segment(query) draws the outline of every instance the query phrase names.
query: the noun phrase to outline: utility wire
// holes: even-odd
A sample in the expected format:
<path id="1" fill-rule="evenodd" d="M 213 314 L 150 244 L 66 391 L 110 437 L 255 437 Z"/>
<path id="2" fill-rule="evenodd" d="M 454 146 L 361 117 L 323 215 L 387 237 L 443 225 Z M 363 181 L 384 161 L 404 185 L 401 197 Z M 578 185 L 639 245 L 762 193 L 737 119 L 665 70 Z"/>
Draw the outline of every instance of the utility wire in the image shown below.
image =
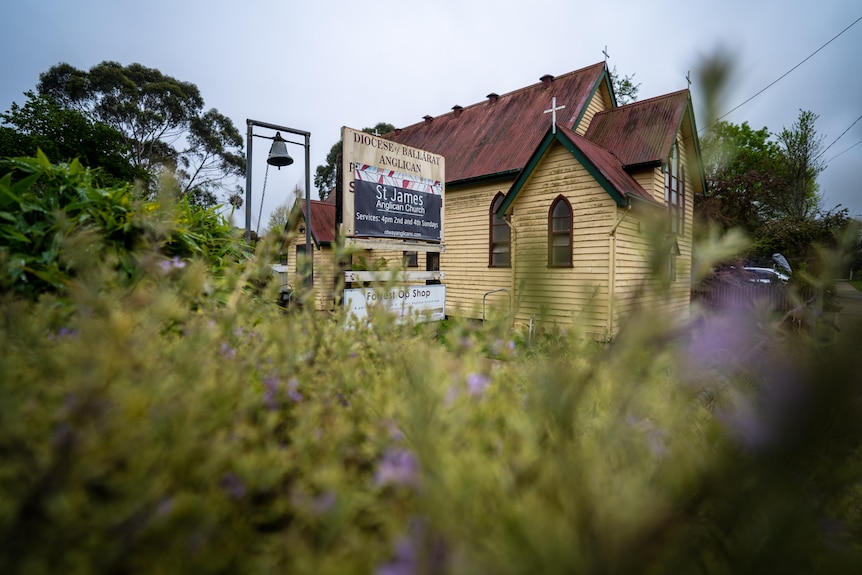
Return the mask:
<path id="1" fill-rule="evenodd" d="M 823 49 L 859 22 L 862 18 L 861 16 L 852 23 L 823 45 L 774 81 L 732 109 L 715 120 L 717 122 L 728 116 L 730 114 L 751 101 L 784 78 L 798 68 Z"/>
<path id="2" fill-rule="evenodd" d="M 861 119 L 862 119 L 862 115 L 861 115 L 846 129 L 815 158 L 813 159 L 816 160 L 822 156 L 842 137 Z"/>
<path id="3" fill-rule="evenodd" d="M 829 160 L 826 163 L 828 164 L 853 148 L 860 144 L 862 144 L 862 140 L 860 140 L 855 143 L 846 149 L 834 156 Z"/>

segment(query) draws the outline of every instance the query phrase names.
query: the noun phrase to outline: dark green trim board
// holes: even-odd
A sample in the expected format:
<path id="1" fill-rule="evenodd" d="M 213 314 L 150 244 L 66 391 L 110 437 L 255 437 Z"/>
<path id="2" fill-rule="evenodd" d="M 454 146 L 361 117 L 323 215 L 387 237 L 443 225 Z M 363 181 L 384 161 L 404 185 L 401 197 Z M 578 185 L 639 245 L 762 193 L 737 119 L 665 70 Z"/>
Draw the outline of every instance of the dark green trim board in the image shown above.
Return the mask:
<path id="1" fill-rule="evenodd" d="M 558 142 L 570 152 L 574 157 L 612 198 L 618 206 L 623 207 L 628 205 L 627 199 L 615 188 L 570 139 L 560 131 L 553 132 L 549 129 L 542 141 L 532 155 L 529 161 L 519 174 L 496 213 L 499 217 L 505 214 L 535 169 L 542 158 L 554 142 Z"/>
<path id="2" fill-rule="evenodd" d="M 687 112 L 694 140 L 697 164 L 697 170 L 699 173 L 703 193 L 707 191 L 707 186 L 700 145 L 700 141 L 695 120 L 695 115 L 693 105 L 690 94 L 687 100 Z"/>
<path id="3" fill-rule="evenodd" d="M 507 171 L 458 180 L 446 182 L 447 189 L 452 188 L 466 187 L 475 185 L 491 183 L 514 179 L 518 174 L 520 170 L 509 170 Z"/>

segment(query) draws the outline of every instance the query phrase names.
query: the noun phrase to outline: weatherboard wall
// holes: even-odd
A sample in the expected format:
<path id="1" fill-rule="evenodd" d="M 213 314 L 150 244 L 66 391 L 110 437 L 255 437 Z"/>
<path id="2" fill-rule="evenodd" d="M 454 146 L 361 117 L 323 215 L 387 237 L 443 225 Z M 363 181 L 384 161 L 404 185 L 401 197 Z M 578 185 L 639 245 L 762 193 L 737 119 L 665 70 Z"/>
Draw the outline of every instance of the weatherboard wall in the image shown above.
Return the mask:
<path id="1" fill-rule="evenodd" d="M 511 268 L 489 267 L 489 241 L 490 209 L 496 194 L 507 191 L 511 182 L 496 182 L 489 184 L 448 189 L 444 211 L 446 226 L 446 251 L 441 254 L 441 269 L 444 273 L 447 290 L 447 314 L 473 318 L 482 318 L 483 297 L 486 292 L 495 291 L 485 298 L 486 317 L 509 313 L 509 304 L 512 285 Z"/>

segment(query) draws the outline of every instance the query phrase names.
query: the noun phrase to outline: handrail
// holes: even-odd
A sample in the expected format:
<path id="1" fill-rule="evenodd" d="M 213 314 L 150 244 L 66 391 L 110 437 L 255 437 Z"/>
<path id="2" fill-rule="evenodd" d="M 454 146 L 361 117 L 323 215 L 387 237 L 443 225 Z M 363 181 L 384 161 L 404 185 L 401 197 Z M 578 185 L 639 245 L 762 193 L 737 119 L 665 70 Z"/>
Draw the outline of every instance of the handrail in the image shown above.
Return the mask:
<path id="1" fill-rule="evenodd" d="M 482 318 L 483 324 L 485 321 L 485 311 L 486 297 L 491 294 L 499 292 L 509 292 L 509 290 L 505 288 L 501 288 L 493 290 L 483 293 L 483 307 Z"/>

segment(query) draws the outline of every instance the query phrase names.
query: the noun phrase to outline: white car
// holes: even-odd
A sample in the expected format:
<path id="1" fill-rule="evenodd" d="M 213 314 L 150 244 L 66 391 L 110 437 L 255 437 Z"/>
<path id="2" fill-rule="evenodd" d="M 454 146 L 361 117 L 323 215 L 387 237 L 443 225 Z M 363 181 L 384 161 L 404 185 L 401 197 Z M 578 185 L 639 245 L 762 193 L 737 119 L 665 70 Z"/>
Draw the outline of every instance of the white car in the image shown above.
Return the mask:
<path id="1" fill-rule="evenodd" d="M 760 267 L 744 267 L 745 271 L 749 272 L 749 281 L 753 283 L 761 283 L 770 284 L 777 283 L 786 284 L 790 279 L 788 275 L 772 268 Z"/>

